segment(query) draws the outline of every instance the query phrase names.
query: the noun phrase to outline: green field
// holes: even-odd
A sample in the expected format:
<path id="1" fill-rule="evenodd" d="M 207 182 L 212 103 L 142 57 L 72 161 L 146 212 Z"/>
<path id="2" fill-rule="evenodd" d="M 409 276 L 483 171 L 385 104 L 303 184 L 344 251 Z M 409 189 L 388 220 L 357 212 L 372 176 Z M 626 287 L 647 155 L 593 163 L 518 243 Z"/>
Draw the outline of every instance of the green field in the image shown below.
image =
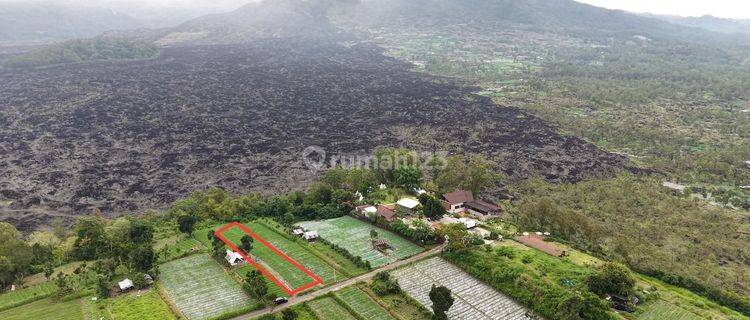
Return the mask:
<path id="1" fill-rule="evenodd" d="M 183 235 L 176 235 L 159 241 L 155 243 L 154 248 L 158 255 L 158 262 L 161 263 L 175 259 L 200 250 L 204 249 L 202 243 L 197 241 L 193 238 L 187 237 Z"/>
<path id="2" fill-rule="evenodd" d="M 698 320 L 703 318 L 691 312 L 667 302 L 661 301 L 657 301 L 645 307 L 645 311 L 638 316 L 637 319 L 642 320 L 660 320 L 664 319 L 677 320 Z"/>
<path id="3" fill-rule="evenodd" d="M 321 237 L 328 241 L 346 249 L 354 256 L 359 256 L 363 259 L 370 262 L 371 266 L 375 268 L 422 252 L 422 248 L 395 234 L 367 223 L 348 216 L 339 218 L 320 221 L 311 221 L 299 223 L 299 225 L 309 230 L 317 230 Z M 394 251 L 387 255 L 373 249 L 371 245 L 370 232 L 374 228 L 381 239 L 386 239 L 391 245 L 395 247 Z"/>
<path id="4" fill-rule="evenodd" d="M 297 262 L 323 279 L 324 283 L 331 283 L 349 278 L 353 275 L 363 274 L 366 270 L 356 267 L 353 262 L 323 243 L 308 243 L 285 234 L 281 227 L 269 220 L 262 223 L 256 222 L 245 223 L 244 225 L 275 247 L 283 252 Z M 293 289 L 313 281 L 308 275 L 280 256 L 257 241 L 256 240 L 250 253 L 268 266 L 271 272 Z M 241 237 L 246 234 L 239 228 L 231 228 L 224 232 L 225 237 L 234 243 L 239 245 Z M 214 230 L 218 229 L 221 225 L 197 231 L 195 237 L 206 245 L 211 245 L 207 235 Z M 254 270 L 252 266 L 248 265 L 233 269 L 242 279 L 248 271 Z M 268 280 L 271 292 L 279 296 L 285 296 L 286 293 Z"/>
<path id="5" fill-rule="evenodd" d="M 81 304 L 79 299 L 75 299 L 65 302 L 56 302 L 49 298 L 27 304 L 1 312 L 0 313 L 0 319 L 7 320 L 33 320 L 44 319 L 67 320 L 79 320 L 83 319 L 83 314 Z"/>
<path id="6" fill-rule="evenodd" d="M 307 303 L 312 311 L 316 314 L 319 319 L 332 320 L 356 320 L 356 318 L 350 313 L 333 298 L 329 297 L 321 298 Z"/>
<path id="7" fill-rule="evenodd" d="M 298 237 L 291 235 L 289 231 L 275 221 L 269 220 L 260 220 L 260 223 L 269 229 L 272 230 L 288 239 L 290 237 L 295 239 L 295 242 L 317 257 L 316 260 L 323 260 L 337 271 L 335 275 L 335 279 L 331 279 L 334 275 L 330 274 L 331 270 L 326 270 L 321 268 L 317 268 L 312 261 L 308 262 L 307 257 L 298 257 L 295 255 L 291 256 L 301 263 L 305 260 L 304 266 L 310 266 L 312 271 L 323 278 L 326 283 L 338 281 L 368 272 L 365 268 L 358 267 L 354 262 L 333 249 L 330 245 L 322 242 L 308 242 Z"/>
<path id="8" fill-rule="evenodd" d="M 250 253 L 255 258 L 260 259 L 260 262 L 264 263 L 274 271 L 280 275 L 280 280 L 284 282 L 292 289 L 302 286 L 314 280 L 308 275 L 281 256 L 276 253 L 256 240 Z M 284 238 L 280 235 L 256 223 L 249 223 L 245 225 L 251 230 L 304 266 L 312 270 L 312 260 L 316 263 L 319 268 L 324 268 L 332 273 L 332 268 L 318 259 L 299 245 Z M 224 232 L 224 236 L 238 246 L 242 237 L 246 235 L 241 229 L 234 227 Z M 301 261 L 296 259 L 304 256 L 308 257 L 310 261 Z"/>
<path id="9" fill-rule="evenodd" d="M 10 292 L 0 295 L 0 310 L 4 310 L 10 308 L 24 304 L 31 301 L 38 300 L 42 298 L 47 297 L 53 294 L 57 291 L 57 286 L 52 282 L 45 282 L 22 289 L 17 290 L 14 292 Z"/>
<path id="10" fill-rule="evenodd" d="M 150 320 L 175 319 L 168 306 L 154 290 L 152 290 L 138 296 L 134 295 L 127 295 L 116 298 L 112 301 L 111 312 L 114 319 L 121 320 Z"/>
<path id="11" fill-rule="evenodd" d="M 174 304 L 189 319 L 205 319 L 215 317 L 221 314 L 246 308 L 253 307 L 256 303 L 248 297 L 236 282 L 213 260 L 206 254 L 198 254 L 166 263 L 160 267 L 161 272 L 160 281 L 165 291 Z"/>
<path id="12" fill-rule="evenodd" d="M 335 293 L 338 298 L 348 305 L 351 310 L 355 310 L 362 319 L 369 320 L 395 320 L 395 318 L 390 315 L 389 312 L 372 299 L 364 292 L 356 286 L 352 286 L 343 289 Z"/>

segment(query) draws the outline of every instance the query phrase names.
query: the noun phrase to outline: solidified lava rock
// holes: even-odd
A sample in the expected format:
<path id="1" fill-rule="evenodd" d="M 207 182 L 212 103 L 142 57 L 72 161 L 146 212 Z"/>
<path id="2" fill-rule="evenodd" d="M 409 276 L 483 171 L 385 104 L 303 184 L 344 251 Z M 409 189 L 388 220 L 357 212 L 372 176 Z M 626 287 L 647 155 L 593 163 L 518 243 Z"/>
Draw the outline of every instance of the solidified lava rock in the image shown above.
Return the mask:
<path id="1" fill-rule="evenodd" d="M 158 60 L 96 63 L 0 72 L 0 189 L 5 200 L 14 200 L 14 210 L 32 210 L 34 214 L 16 215 L 0 206 L 0 215 L 26 229 L 49 223 L 44 214 L 84 214 L 93 206 L 109 214 L 139 213 L 149 208 L 160 208 L 200 187 L 220 186 L 235 192 L 282 191 L 303 187 L 317 175 L 301 165 L 301 152 L 308 146 L 321 146 L 330 154 L 368 154 L 377 146 L 399 146 L 422 150 L 481 153 L 498 161 L 501 170 L 518 179 L 537 174 L 552 181 L 574 181 L 586 176 L 611 174 L 622 168 L 625 158 L 602 151 L 578 138 L 561 136 L 544 121 L 516 109 L 495 105 L 489 99 L 470 94 L 477 89 L 411 71 L 408 65 L 383 55 L 379 48 L 366 44 L 343 46 L 329 41 L 292 38 L 261 40 L 250 44 L 176 47 L 165 49 Z"/>

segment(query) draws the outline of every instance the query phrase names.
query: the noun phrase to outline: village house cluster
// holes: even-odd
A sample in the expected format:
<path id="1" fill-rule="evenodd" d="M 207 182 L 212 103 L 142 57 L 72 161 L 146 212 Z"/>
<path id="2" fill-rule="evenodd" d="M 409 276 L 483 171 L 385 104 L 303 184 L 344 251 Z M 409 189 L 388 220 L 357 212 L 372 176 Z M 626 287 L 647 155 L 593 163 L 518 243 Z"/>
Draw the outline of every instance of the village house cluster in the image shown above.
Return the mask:
<path id="1" fill-rule="evenodd" d="M 460 189 L 441 195 L 440 199 L 443 207 L 448 213 L 439 220 L 433 221 L 420 216 L 418 210 L 420 202 L 412 197 L 404 197 L 391 204 L 369 205 L 357 206 L 356 213 L 364 217 L 378 219 L 391 223 L 399 219 L 409 225 L 416 219 L 421 219 L 434 229 L 443 224 L 452 224 L 459 223 L 464 224 L 469 231 L 486 239 L 490 237 L 491 232 L 480 227 L 480 223 L 493 218 L 500 218 L 502 213 L 500 207 L 490 202 L 475 198 L 471 191 Z M 418 195 L 425 193 L 422 189 L 414 191 Z"/>

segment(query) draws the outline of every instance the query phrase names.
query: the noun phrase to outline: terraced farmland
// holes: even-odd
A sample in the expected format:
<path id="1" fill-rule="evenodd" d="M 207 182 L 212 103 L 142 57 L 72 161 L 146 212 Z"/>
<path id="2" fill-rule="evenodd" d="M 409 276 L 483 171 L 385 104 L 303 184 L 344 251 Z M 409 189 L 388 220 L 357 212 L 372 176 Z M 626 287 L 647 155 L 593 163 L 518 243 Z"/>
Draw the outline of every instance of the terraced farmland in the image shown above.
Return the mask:
<path id="1" fill-rule="evenodd" d="M 319 319 L 332 320 L 358 320 L 351 313 L 342 306 L 333 298 L 329 297 L 322 298 L 309 302 L 308 301 L 308 305 L 313 311 Z"/>
<path id="2" fill-rule="evenodd" d="M 514 320 L 529 319 L 526 315 L 526 310 L 514 301 L 473 277 L 462 270 L 439 257 L 436 257 L 421 261 L 404 268 L 392 272 L 404 291 L 426 307 L 431 309 L 431 302 L 429 298 L 429 292 L 432 285 L 442 285 L 448 287 L 453 293 L 455 299 L 454 304 L 448 312 L 449 319 L 495 319 Z"/>
<path id="3" fill-rule="evenodd" d="M 10 292 L 0 295 L 0 310 L 4 310 L 46 297 L 51 295 L 57 291 L 57 286 L 52 281 L 46 282 L 26 288 L 17 290 L 13 292 Z"/>
<path id="4" fill-rule="evenodd" d="M 359 256 L 363 259 L 370 262 L 372 267 L 378 267 L 423 252 L 422 248 L 395 234 L 367 223 L 348 216 L 344 217 L 320 221 L 311 221 L 299 223 L 299 225 L 309 230 L 317 230 L 320 236 L 328 241 L 346 249 L 355 256 Z M 372 248 L 370 236 L 370 230 L 376 229 L 380 238 L 385 239 L 396 249 L 387 255 Z"/>
<path id="5" fill-rule="evenodd" d="M 636 318 L 642 320 L 659 320 L 663 319 L 678 320 L 694 320 L 703 319 L 703 318 L 687 310 L 664 301 L 658 301 L 645 307 L 647 309 Z"/>
<path id="6" fill-rule="evenodd" d="M 83 319 L 83 314 L 80 302 L 78 299 L 62 302 L 57 302 L 51 298 L 47 298 L 34 302 L 0 312 L 0 319 L 7 320 L 33 320 L 44 319 L 67 320 L 78 320 Z"/>
<path id="7" fill-rule="evenodd" d="M 366 320 L 395 320 L 395 318 L 391 316 L 387 310 L 382 307 L 376 302 L 371 299 L 364 291 L 355 286 L 351 286 L 336 292 L 336 296 L 347 304 L 351 309 L 356 311 L 360 317 Z"/>
<path id="8" fill-rule="evenodd" d="M 208 256 L 204 254 L 198 254 L 169 262 L 161 266 L 161 282 L 168 296 L 181 312 L 190 320 L 212 318 L 224 313 L 250 307 L 256 304 L 242 290 L 238 284 L 214 261 Z"/>

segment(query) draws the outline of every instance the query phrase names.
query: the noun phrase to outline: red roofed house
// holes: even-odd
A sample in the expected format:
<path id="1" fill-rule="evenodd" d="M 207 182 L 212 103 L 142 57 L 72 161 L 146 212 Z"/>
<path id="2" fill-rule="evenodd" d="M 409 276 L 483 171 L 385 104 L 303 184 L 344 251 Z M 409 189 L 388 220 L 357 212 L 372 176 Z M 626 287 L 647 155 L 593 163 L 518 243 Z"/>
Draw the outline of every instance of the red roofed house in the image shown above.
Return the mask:
<path id="1" fill-rule="evenodd" d="M 491 217 L 496 217 L 500 215 L 501 211 L 497 205 L 483 200 L 475 200 L 471 191 L 468 191 L 459 189 L 451 193 L 448 193 L 442 196 L 449 206 L 448 212 L 455 214 L 465 212 L 467 211 L 483 220 L 485 220 Z"/>
<path id="2" fill-rule="evenodd" d="M 382 217 L 385 221 L 390 222 L 388 223 L 393 222 L 396 218 L 395 206 L 393 205 L 379 205 L 377 208 L 376 214 L 378 217 Z"/>
<path id="3" fill-rule="evenodd" d="M 460 213 L 465 211 L 465 204 L 474 200 L 472 192 L 460 189 L 453 192 L 442 195 L 446 202 L 450 205 L 450 209 L 446 211 L 452 213 Z"/>

